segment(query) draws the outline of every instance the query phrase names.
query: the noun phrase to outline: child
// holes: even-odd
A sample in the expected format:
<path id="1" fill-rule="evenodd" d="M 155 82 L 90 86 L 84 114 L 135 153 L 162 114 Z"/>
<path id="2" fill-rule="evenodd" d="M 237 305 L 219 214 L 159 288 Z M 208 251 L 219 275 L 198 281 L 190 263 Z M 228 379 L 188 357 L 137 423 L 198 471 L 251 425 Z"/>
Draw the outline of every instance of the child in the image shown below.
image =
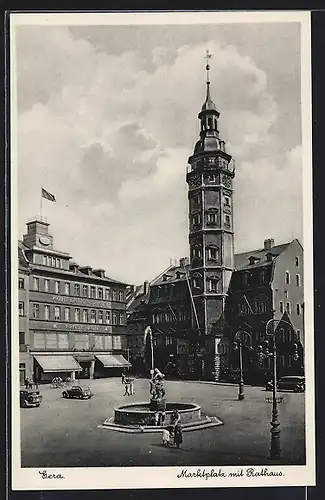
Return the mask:
<path id="1" fill-rule="evenodd" d="M 171 444 L 171 435 L 168 429 L 169 428 L 164 428 L 162 432 L 163 444 L 165 446 L 169 447 Z"/>

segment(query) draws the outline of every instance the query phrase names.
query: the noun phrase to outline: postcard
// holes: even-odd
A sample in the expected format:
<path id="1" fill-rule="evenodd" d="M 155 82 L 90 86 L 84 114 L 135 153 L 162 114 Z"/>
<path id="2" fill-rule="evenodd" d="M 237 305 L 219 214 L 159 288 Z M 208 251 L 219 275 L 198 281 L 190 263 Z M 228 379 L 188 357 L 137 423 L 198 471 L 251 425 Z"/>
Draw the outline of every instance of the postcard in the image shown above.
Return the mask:
<path id="1" fill-rule="evenodd" d="M 11 210 L 12 278 L 10 352 L 12 391 L 12 489 L 17 490 L 43 490 L 276 486 L 315 485 L 314 368 L 310 12 L 151 12 L 143 13 L 10 13 Z"/>

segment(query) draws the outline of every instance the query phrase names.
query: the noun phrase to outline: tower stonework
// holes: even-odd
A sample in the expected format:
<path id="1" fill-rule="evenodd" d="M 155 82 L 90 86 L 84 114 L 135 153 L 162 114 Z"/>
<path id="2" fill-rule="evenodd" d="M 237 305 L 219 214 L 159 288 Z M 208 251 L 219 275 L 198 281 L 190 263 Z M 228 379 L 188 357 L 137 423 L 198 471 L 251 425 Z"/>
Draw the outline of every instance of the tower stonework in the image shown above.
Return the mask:
<path id="1" fill-rule="evenodd" d="M 207 63 L 207 92 L 206 99 L 198 116 L 200 123 L 200 137 L 195 146 L 193 155 L 188 160 L 189 165 L 186 178 L 188 185 L 189 217 L 190 275 L 190 281 L 193 300 L 193 306 L 192 329 L 198 340 L 198 353 L 200 360 L 202 378 L 213 378 L 218 379 L 220 374 L 220 367 L 224 364 L 227 353 L 227 343 L 225 337 L 226 326 L 224 320 L 225 301 L 230 280 L 234 266 L 233 200 L 233 180 L 235 173 L 234 163 L 231 156 L 226 151 L 225 141 L 220 138 L 218 127 L 219 113 L 210 95 L 209 66 Z"/>

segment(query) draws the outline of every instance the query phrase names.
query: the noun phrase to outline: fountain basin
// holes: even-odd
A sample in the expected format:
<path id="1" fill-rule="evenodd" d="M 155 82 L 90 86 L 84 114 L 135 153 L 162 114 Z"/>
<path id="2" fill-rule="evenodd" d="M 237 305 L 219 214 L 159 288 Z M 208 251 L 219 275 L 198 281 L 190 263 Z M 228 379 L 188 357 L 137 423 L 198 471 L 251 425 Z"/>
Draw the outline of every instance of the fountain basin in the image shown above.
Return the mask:
<path id="1" fill-rule="evenodd" d="M 117 424 L 127 426 L 144 426 L 153 425 L 155 412 L 150 410 L 150 404 L 147 402 L 139 403 L 127 404 L 114 409 L 114 423 Z M 169 425 L 171 415 L 176 408 L 178 410 L 182 424 L 199 421 L 201 418 L 201 407 L 192 403 L 168 402 L 166 404 L 165 420 L 164 424 Z"/>

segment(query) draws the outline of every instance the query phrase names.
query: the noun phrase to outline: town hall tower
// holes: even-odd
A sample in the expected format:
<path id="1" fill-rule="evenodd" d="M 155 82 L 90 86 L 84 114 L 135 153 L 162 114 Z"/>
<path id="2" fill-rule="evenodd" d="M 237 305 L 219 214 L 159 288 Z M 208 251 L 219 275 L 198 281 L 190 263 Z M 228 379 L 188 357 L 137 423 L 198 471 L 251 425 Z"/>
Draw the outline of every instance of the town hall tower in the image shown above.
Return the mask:
<path id="1" fill-rule="evenodd" d="M 223 317 L 227 292 L 234 265 L 233 199 L 233 193 L 234 163 L 231 156 L 226 152 L 225 142 L 220 137 L 218 127 L 219 114 L 210 94 L 210 71 L 209 60 L 211 56 L 207 51 L 207 66 L 206 99 L 198 116 L 200 123 L 200 137 L 195 146 L 193 155 L 188 160 L 189 165 L 187 174 L 189 209 L 190 281 L 192 300 L 192 321 L 193 335 L 199 339 L 199 353 L 201 368 L 201 375 L 205 378 L 218 378 L 220 371 L 221 359 L 225 359 L 227 346 L 223 339 L 225 332 Z"/>

